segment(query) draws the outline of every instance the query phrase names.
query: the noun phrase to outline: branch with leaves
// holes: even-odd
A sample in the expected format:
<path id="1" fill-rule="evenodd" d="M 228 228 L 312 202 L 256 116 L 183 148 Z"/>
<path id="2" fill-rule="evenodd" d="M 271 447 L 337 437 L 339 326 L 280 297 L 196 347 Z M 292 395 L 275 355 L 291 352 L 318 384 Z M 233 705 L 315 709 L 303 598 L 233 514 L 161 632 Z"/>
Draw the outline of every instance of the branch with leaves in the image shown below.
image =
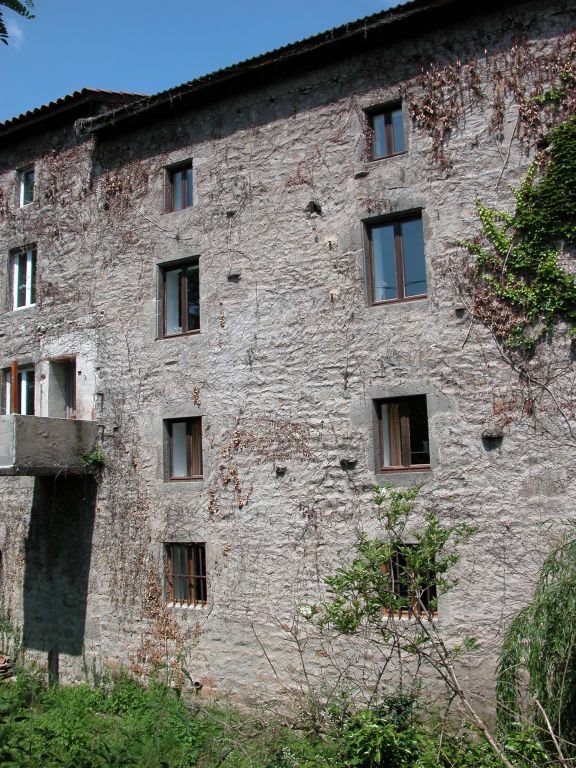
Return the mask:
<path id="1" fill-rule="evenodd" d="M 34 6 L 33 0 L 25 0 L 22 2 L 19 0 L 0 0 L 0 6 L 3 6 L 23 17 L 29 19 L 35 18 L 31 11 L 33 10 Z M 3 11 L 0 9 L 0 41 L 7 45 L 9 34 L 3 15 Z"/>

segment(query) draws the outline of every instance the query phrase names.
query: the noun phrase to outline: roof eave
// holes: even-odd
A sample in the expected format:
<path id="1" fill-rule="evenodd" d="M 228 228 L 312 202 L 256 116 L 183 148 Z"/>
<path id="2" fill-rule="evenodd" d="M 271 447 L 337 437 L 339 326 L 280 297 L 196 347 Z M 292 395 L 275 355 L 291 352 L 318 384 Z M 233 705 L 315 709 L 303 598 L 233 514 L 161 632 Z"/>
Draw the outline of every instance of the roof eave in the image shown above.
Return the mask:
<path id="1" fill-rule="evenodd" d="M 402 36 L 411 36 L 417 31 L 429 29 L 432 21 L 436 27 L 445 19 L 445 13 L 438 15 L 438 11 L 452 11 L 459 5 L 470 6 L 457 0 L 415 0 L 407 5 L 348 24 L 235 65 L 144 99 L 140 104 L 125 106 L 104 115 L 82 121 L 81 131 L 91 134 L 105 134 L 128 130 L 135 125 L 144 114 L 148 120 L 165 115 L 166 111 L 176 111 L 187 106 L 194 98 L 194 107 L 219 97 L 233 86 L 235 92 L 244 87 L 250 87 L 308 68 L 322 60 L 331 61 L 338 53 L 352 54 L 358 50 L 378 45 L 393 35 L 395 40 Z M 491 5 L 503 5 L 507 1 L 485 0 L 484 8 Z M 462 15 L 461 10 L 452 17 Z M 468 6 L 467 15 L 472 15 Z M 521 0 L 507 0 L 513 3 Z"/>

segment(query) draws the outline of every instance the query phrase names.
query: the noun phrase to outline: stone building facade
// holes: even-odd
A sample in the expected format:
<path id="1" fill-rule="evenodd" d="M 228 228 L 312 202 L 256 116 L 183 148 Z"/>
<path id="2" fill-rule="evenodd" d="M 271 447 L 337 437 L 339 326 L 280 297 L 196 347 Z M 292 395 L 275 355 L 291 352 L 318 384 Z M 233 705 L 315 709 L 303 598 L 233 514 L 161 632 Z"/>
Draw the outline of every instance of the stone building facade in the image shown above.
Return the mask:
<path id="1" fill-rule="evenodd" d="M 539 132 L 524 118 L 526 104 L 555 76 L 551 61 L 570 66 L 576 18 L 569 0 L 466 3 L 417 0 L 148 98 L 85 90 L 0 125 L 0 241 L 2 416 L 0 420 L 0 537 L 2 594 L 23 626 L 26 647 L 71 676 L 85 663 L 126 665 L 138 673 L 166 660 L 180 659 L 205 690 L 243 695 L 281 693 L 302 683 L 302 656 L 312 681 L 336 665 L 370 676 L 371 652 L 355 644 L 333 652 L 298 615 L 298 607 L 322 599 L 324 578 L 351 549 L 357 528 L 369 525 L 373 484 L 423 485 L 417 513 L 435 508 L 445 521 L 466 521 L 479 528 L 458 566 L 458 587 L 439 600 L 436 620 L 452 641 L 473 634 L 480 643 L 463 670 L 472 689 L 488 680 L 505 622 L 528 598 L 543 555 L 573 515 L 575 479 L 573 366 L 566 329 L 559 328 L 543 354 L 555 372 L 543 390 L 529 392 L 488 329 L 471 317 L 466 268 L 469 256 L 460 241 L 479 235 L 477 200 L 512 210 L 512 193 L 532 159 Z"/>

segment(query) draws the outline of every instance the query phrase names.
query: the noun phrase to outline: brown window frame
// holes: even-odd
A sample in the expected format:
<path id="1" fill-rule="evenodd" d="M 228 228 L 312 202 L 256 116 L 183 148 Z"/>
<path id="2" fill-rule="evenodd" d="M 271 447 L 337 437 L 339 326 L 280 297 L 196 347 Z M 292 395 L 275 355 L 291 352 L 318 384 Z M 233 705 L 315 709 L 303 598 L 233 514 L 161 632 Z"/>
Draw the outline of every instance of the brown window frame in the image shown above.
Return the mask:
<path id="1" fill-rule="evenodd" d="M 397 156 L 406 153 L 406 142 L 404 114 L 401 101 L 396 101 L 377 107 L 372 107 L 366 112 L 370 130 L 368 148 L 370 160 L 375 161 Z M 385 154 L 376 155 L 376 146 L 377 132 L 374 120 L 379 117 L 384 117 L 384 126 L 386 141 L 386 147 L 392 149 Z M 393 115 L 399 112 L 402 117 L 402 148 L 397 149 L 394 135 L 393 122 Z"/>
<path id="2" fill-rule="evenodd" d="M 166 168 L 166 183 L 165 206 L 165 213 L 171 213 L 187 209 L 193 207 L 194 203 L 193 166 L 192 159 Z M 188 174 L 184 173 L 181 180 L 181 195 L 182 205 L 177 208 L 175 204 L 176 196 L 176 179 L 177 175 L 190 170 L 190 178 L 188 181 Z"/>
<path id="3" fill-rule="evenodd" d="M 405 284 L 404 253 L 402 231 L 402 224 L 419 220 L 423 228 L 421 212 L 412 212 L 401 216 L 382 218 L 365 222 L 365 227 L 367 246 L 369 274 L 369 298 L 371 307 L 380 305 L 422 300 L 428 297 L 428 276 L 426 272 L 426 261 L 424 243 L 424 237 L 422 237 L 423 245 L 421 254 L 426 280 L 426 292 L 412 295 L 406 295 Z M 375 294 L 375 272 L 373 238 L 373 231 L 384 226 L 394 226 L 394 248 L 396 275 L 396 287 L 398 295 L 394 298 L 377 300 Z"/>
<path id="4" fill-rule="evenodd" d="M 406 397 L 380 399 L 375 401 L 378 435 L 378 473 L 417 471 L 429 471 L 431 467 L 430 460 L 430 439 L 428 405 L 426 395 L 414 395 Z M 426 414 L 428 453 L 429 462 L 411 464 L 412 451 L 411 446 L 410 405 L 420 404 L 424 403 Z M 383 412 L 382 405 L 399 405 L 399 412 L 400 464 L 384 465 L 385 448 Z"/>
<path id="5" fill-rule="evenodd" d="M 162 338 L 169 338 L 200 333 L 200 266 L 199 257 L 195 257 L 160 266 L 161 280 L 162 314 L 162 319 L 161 334 Z M 169 333 L 167 328 L 168 316 L 168 294 L 167 273 L 181 269 L 185 270 L 189 267 L 195 267 L 196 271 L 198 299 L 198 328 L 188 328 L 188 322 L 189 318 L 188 311 L 188 273 L 184 271 L 180 282 L 179 293 L 179 318 L 182 330 L 174 333 Z"/>
<path id="6" fill-rule="evenodd" d="M 390 592 L 395 597 L 405 601 L 405 605 L 401 605 L 396 610 L 389 606 L 384 606 L 384 612 L 388 617 L 409 618 L 422 617 L 430 619 L 438 615 L 437 608 L 432 606 L 437 603 L 437 587 L 430 573 L 424 580 L 426 586 L 422 588 L 420 594 L 416 594 L 413 588 L 413 577 L 407 570 L 406 554 L 401 549 L 418 549 L 419 544 L 403 544 L 395 549 L 390 559 L 382 565 L 381 569 L 384 574 L 390 577 Z"/>
<path id="7" fill-rule="evenodd" d="M 178 481 L 203 480 L 202 431 L 202 417 L 187 417 L 185 418 L 176 418 L 170 419 L 165 422 L 167 432 L 168 450 L 168 476 L 170 481 Z M 186 426 L 185 438 L 186 442 L 186 475 L 174 475 L 174 442 L 173 433 L 175 424 L 182 424 L 183 422 Z"/>
<path id="8" fill-rule="evenodd" d="M 202 542 L 180 543 L 165 543 L 166 573 L 166 598 L 168 603 L 183 606 L 206 606 L 208 599 L 206 557 L 206 545 Z M 175 581 L 174 560 L 186 561 L 186 571 L 177 575 L 187 581 L 185 592 L 187 597 L 175 596 Z M 174 557 L 178 549 L 180 557 Z"/>

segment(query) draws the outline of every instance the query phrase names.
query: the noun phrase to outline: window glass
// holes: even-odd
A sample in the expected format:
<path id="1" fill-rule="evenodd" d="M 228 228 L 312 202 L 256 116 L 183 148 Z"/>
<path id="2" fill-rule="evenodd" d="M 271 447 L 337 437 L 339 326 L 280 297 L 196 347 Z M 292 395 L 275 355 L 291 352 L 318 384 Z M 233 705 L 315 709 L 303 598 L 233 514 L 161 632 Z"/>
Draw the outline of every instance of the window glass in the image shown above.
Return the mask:
<path id="1" fill-rule="evenodd" d="M 199 330 L 200 324 L 199 289 L 199 285 L 198 272 L 199 274 L 198 264 L 189 266 L 185 269 L 187 282 L 187 331 Z"/>
<path id="2" fill-rule="evenodd" d="M 405 151 L 405 149 L 403 119 L 402 109 L 396 109 L 391 112 L 392 133 L 394 145 L 392 151 L 394 153 L 400 153 Z"/>
<path id="3" fill-rule="evenodd" d="M 391 152 L 389 151 L 386 131 L 385 116 L 384 114 L 373 115 L 373 120 L 372 122 L 374 134 L 374 154 L 375 158 L 387 157 Z"/>
<path id="4" fill-rule="evenodd" d="M 186 546 L 173 546 L 173 602 L 188 602 L 189 598 L 189 584 L 188 561 L 188 554 Z"/>
<path id="5" fill-rule="evenodd" d="M 173 210 L 180 210 L 184 207 L 183 204 L 183 171 L 178 171 L 173 174 L 172 182 L 173 188 Z"/>
<path id="6" fill-rule="evenodd" d="M 397 288 L 395 243 L 394 225 L 377 226 L 372 229 L 373 262 L 374 278 L 374 301 L 384 301 L 394 299 L 398 297 Z"/>
<path id="7" fill-rule="evenodd" d="M 401 301 L 415 297 L 424 297 L 426 293 L 426 274 L 422 220 L 420 216 L 409 218 L 404 218 L 370 226 L 369 232 L 369 246 L 371 250 L 371 264 L 372 302 Z"/>
<path id="8" fill-rule="evenodd" d="M 193 176 L 192 163 L 188 164 L 167 170 L 168 178 L 168 196 L 166 200 L 166 209 L 168 212 L 173 211 L 178 211 L 193 205 Z"/>
<path id="9" fill-rule="evenodd" d="M 18 309 L 28 307 L 34 305 L 35 301 L 35 285 L 36 255 L 34 249 L 29 249 L 15 253 L 11 257 L 12 302 L 12 309 Z"/>
<path id="10" fill-rule="evenodd" d="M 32 169 L 20 173 L 20 208 L 33 202 L 34 192 L 34 170 Z"/>
<path id="11" fill-rule="evenodd" d="M 410 438 L 410 461 L 411 465 L 429 465 L 430 461 L 428 423 L 426 400 L 424 396 L 410 401 L 408 411 Z"/>
<path id="12" fill-rule="evenodd" d="M 163 270 L 164 288 L 164 336 L 194 332 L 200 329 L 199 269 L 198 260 L 196 259 L 191 262 L 184 264 L 172 269 Z"/>
<path id="13" fill-rule="evenodd" d="M 189 476 L 188 465 L 187 434 L 187 421 L 175 421 L 171 423 L 171 476 L 174 478 L 185 478 Z"/>
<path id="14" fill-rule="evenodd" d="M 402 108 L 398 106 L 385 108 L 379 112 L 375 112 L 370 115 L 373 141 L 372 152 L 373 159 L 378 159 L 388 157 L 405 151 L 403 116 Z"/>
<path id="15" fill-rule="evenodd" d="M 181 279 L 182 271 L 179 267 L 178 269 L 170 270 L 165 272 L 165 316 L 166 320 L 165 327 L 165 331 L 167 335 L 177 334 L 182 333 L 181 312 Z"/>
<path id="16" fill-rule="evenodd" d="M 424 245 L 422 223 L 420 219 L 414 219 L 400 223 L 401 232 L 404 274 L 404 296 L 422 295 L 426 293 L 426 279 L 425 262 L 423 257 L 424 251 Z"/>
<path id="17" fill-rule="evenodd" d="M 171 420 L 166 423 L 169 446 L 169 479 L 173 480 L 190 479 L 202 479 L 203 468 L 202 463 L 202 436 L 201 417 L 192 417 L 184 419 Z"/>

